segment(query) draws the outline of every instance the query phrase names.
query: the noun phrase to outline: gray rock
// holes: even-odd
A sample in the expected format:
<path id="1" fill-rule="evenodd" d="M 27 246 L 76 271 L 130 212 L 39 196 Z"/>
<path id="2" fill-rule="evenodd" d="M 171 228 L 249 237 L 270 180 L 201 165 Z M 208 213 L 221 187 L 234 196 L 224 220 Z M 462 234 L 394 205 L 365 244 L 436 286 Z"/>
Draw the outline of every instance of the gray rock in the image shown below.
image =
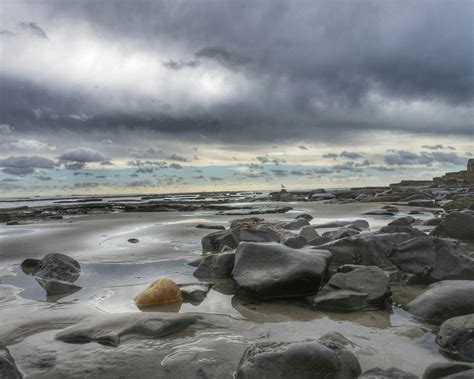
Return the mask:
<path id="1" fill-rule="evenodd" d="M 434 282 L 444 280 L 454 280 L 459 279 L 474 280 L 474 259 L 467 255 L 453 242 L 439 238 L 438 237 L 417 237 L 395 246 L 391 249 L 387 256 L 400 270 L 417 276 L 429 282 Z"/>
<path id="2" fill-rule="evenodd" d="M 39 259 L 26 258 L 28 259 L 23 260 L 21 264 L 21 268 L 24 273 L 29 275 L 33 273 L 40 261 Z"/>
<path id="3" fill-rule="evenodd" d="M 328 237 L 318 237 L 308 241 L 307 240 L 307 245 L 314 246 L 319 246 L 327 243 L 333 241 Z"/>
<path id="4" fill-rule="evenodd" d="M 146 338 L 160 338 L 186 329 L 190 326 L 196 323 L 199 317 L 194 315 L 166 315 L 162 313 L 123 313 L 121 314 L 109 314 L 88 318 L 56 334 L 55 338 L 60 341 L 71 343 L 75 343 L 96 342 L 104 345 L 113 346 L 118 346 L 124 336 L 139 336 Z"/>
<path id="5" fill-rule="evenodd" d="M 430 234 L 434 236 L 443 237 L 456 238 L 462 240 L 474 240 L 474 216 L 467 212 L 453 212 L 448 214 L 444 219 Z"/>
<path id="6" fill-rule="evenodd" d="M 0 213 L 0 222 L 7 222 L 11 221 L 11 215 L 8 213 Z"/>
<path id="7" fill-rule="evenodd" d="M 441 352 L 448 357 L 455 360 L 470 362 L 474 362 L 474 314 L 467 315 L 451 318 L 442 323 L 436 338 L 436 342 L 438 345 Z"/>
<path id="8" fill-rule="evenodd" d="M 408 226 L 412 224 L 415 220 L 413 217 L 409 216 L 404 216 L 406 217 L 397 218 L 397 219 L 392 221 L 387 225 L 391 226 Z"/>
<path id="9" fill-rule="evenodd" d="M 364 213 L 364 215 L 368 215 L 385 216 L 394 216 L 395 214 L 395 213 L 390 211 L 384 210 L 373 210 L 375 211 L 371 211 Z"/>
<path id="10" fill-rule="evenodd" d="M 126 240 L 130 243 L 135 243 L 133 244 L 138 243 L 139 243 L 139 240 L 136 238 L 133 238 Z"/>
<path id="11" fill-rule="evenodd" d="M 11 379 L 20 379 L 23 377 L 21 373 L 17 367 L 14 360 L 6 346 L 0 343 L 0 378 Z"/>
<path id="12" fill-rule="evenodd" d="M 236 379 L 285 379 L 289 378 L 310 379 L 318 378 L 345 379 L 357 378 L 361 372 L 360 364 L 353 353 L 337 344 L 325 344 L 314 341 L 307 341 L 303 342 L 283 343 L 268 342 L 258 343 L 252 346 L 245 351 L 237 368 Z"/>
<path id="13" fill-rule="evenodd" d="M 54 279 L 60 281 L 64 281 L 72 283 L 79 277 L 81 270 L 79 263 L 74 259 L 65 255 L 57 253 L 49 254 L 42 258 L 32 273 L 36 277 L 47 280 Z"/>
<path id="14" fill-rule="evenodd" d="M 320 237 L 316 230 L 315 230 L 313 226 L 309 225 L 307 225 L 302 228 L 299 233 L 299 236 L 303 237 L 306 241 L 310 241 L 316 238 Z"/>
<path id="15" fill-rule="evenodd" d="M 227 246 L 232 249 L 235 249 L 240 242 L 281 242 L 281 234 L 280 234 L 272 228 L 267 228 L 265 229 L 260 228 L 256 229 L 234 229 L 215 232 L 203 237 L 201 241 L 203 253 L 209 252 L 213 253 L 221 251 L 223 246 Z"/>
<path id="16" fill-rule="evenodd" d="M 196 225 L 196 228 L 203 229 L 210 229 L 221 230 L 225 230 L 225 226 L 221 225 L 202 224 L 201 224 Z"/>
<path id="17" fill-rule="evenodd" d="M 193 275 L 197 277 L 212 278 L 227 278 L 231 276 L 232 271 L 234 267 L 234 261 L 235 253 L 234 251 L 228 252 L 203 256 L 197 268 L 194 272 Z"/>
<path id="18" fill-rule="evenodd" d="M 328 232 L 323 233 L 322 236 L 330 238 L 332 240 L 336 240 L 347 237 L 353 236 L 360 233 L 359 231 L 348 227 L 343 227 L 336 230 Z"/>
<path id="19" fill-rule="evenodd" d="M 305 213 L 300 213 L 302 214 L 298 214 L 295 218 L 295 219 L 299 219 L 301 218 L 305 219 L 309 221 L 313 219 L 313 216 L 309 215 L 311 214 Z"/>
<path id="20" fill-rule="evenodd" d="M 436 226 L 443 222 L 444 219 L 440 217 L 435 217 L 437 218 L 432 218 L 425 220 L 424 220 L 420 222 L 420 225 L 427 226 Z"/>
<path id="21" fill-rule="evenodd" d="M 347 264 L 337 268 L 337 273 L 347 273 L 353 271 L 353 270 L 366 267 L 366 266 L 361 265 Z"/>
<path id="22" fill-rule="evenodd" d="M 373 266 L 369 266 L 354 269 L 346 273 L 340 272 L 333 275 L 326 285 L 320 291 L 316 296 L 308 299 L 314 307 L 338 310 L 345 310 L 378 309 L 385 308 L 390 295 L 389 281 L 384 271 L 377 267 Z"/>
<path id="23" fill-rule="evenodd" d="M 317 292 L 325 275 L 330 258 L 330 252 L 310 249 L 293 249 L 277 243 L 241 243 L 236 250 L 235 265 L 232 274 L 239 291 L 249 295 L 264 299 L 291 297 L 302 297 Z"/>
<path id="24" fill-rule="evenodd" d="M 388 225 L 386 226 L 381 228 L 380 231 L 382 233 L 405 233 L 409 234 L 413 237 L 417 237 L 426 236 L 426 234 L 418 229 L 414 228 L 410 225 Z"/>
<path id="25" fill-rule="evenodd" d="M 213 285 L 213 283 L 205 282 L 199 282 L 201 283 L 179 284 L 180 289 L 184 300 L 192 302 L 202 302 L 206 298 L 207 294 Z"/>
<path id="26" fill-rule="evenodd" d="M 322 224 L 314 225 L 312 226 L 317 229 L 332 228 L 337 228 L 346 226 L 354 229 L 365 230 L 369 229 L 369 223 L 365 220 L 357 220 L 353 221 L 334 221 Z"/>
<path id="27" fill-rule="evenodd" d="M 421 200 L 416 200 L 408 201 L 407 205 L 410 206 L 421 207 L 425 207 L 429 208 L 436 207 L 436 201 L 433 199 L 428 199 L 424 200 L 420 199 Z"/>
<path id="28" fill-rule="evenodd" d="M 407 311 L 411 313 L 419 319 L 436 324 L 440 324 L 450 318 L 474 313 L 474 281 L 462 280 L 449 280 L 435 283 L 409 303 L 405 307 Z"/>
<path id="29" fill-rule="evenodd" d="M 82 287 L 69 282 L 53 279 L 43 279 L 36 276 L 36 281 L 44 288 L 48 296 L 63 295 L 73 293 L 79 291 Z"/>
<path id="30" fill-rule="evenodd" d="M 336 198 L 336 195 L 332 193 L 315 193 L 310 196 L 311 201 L 312 200 L 318 201 L 325 200 L 330 200 Z"/>
<path id="31" fill-rule="evenodd" d="M 425 371 L 423 375 L 423 379 L 472 379 L 474 376 L 474 364 L 457 362 L 437 362 L 429 365 Z"/>
<path id="32" fill-rule="evenodd" d="M 309 221 L 308 220 L 303 218 L 299 218 L 299 219 L 294 220 L 285 224 L 283 227 L 284 229 L 289 230 L 297 230 L 302 228 L 303 227 L 310 225 Z"/>
<path id="33" fill-rule="evenodd" d="M 364 372 L 358 379 L 419 379 L 419 377 L 411 373 L 406 372 L 394 367 L 391 367 L 386 369 L 376 368 L 371 369 Z"/>
<path id="34" fill-rule="evenodd" d="M 300 249 L 304 247 L 307 243 L 306 239 L 301 236 L 292 236 L 287 238 L 286 238 L 281 242 L 285 245 L 292 248 L 296 249 Z"/>

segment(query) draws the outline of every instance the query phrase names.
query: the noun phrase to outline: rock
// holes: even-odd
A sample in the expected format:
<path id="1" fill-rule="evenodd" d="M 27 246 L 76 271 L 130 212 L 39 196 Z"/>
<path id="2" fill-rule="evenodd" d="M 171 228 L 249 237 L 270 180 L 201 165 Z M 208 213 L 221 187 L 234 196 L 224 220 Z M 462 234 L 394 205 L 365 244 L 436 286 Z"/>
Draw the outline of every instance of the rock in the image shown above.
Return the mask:
<path id="1" fill-rule="evenodd" d="M 132 238 L 127 240 L 129 243 L 133 243 L 134 244 L 139 242 L 140 241 L 136 238 Z"/>
<path id="2" fill-rule="evenodd" d="M 204 258 L 201 257 L 197 258 L 191 261 L 187 262 L 187 265 L 194 267 L 198 267 L 202 261 L 202 259 Z"/>
<path id="3" fill-rule="evenodd" d="M 409 216 L 405 216 L 392 221 L 387 225 L 392 226 L 408 226 L 412 224 L 415 220 L 413 217 Z"/>
<path id="4" fill-rule="evenodd" d="M 347 273 L 353 271 L 353 270 L 366 267 L 366 266 L 361 265 L 347 264 L 337 268 L 337 273 Z"/>
<path id="5" fill-rule="evenodd" d="M 348 227 L 343 227 L 336 230 L 328 232 L 324 232 L 322 235 L 323 237 L 327 237 L 331 239 L 331 240 L 335 240 L 343 238 L 352 236 L 360 233 L 356 230 Z"/>
<path id="6" fill-rule="evenodd" d="M 386 226 L 381 228 L 380 231 L 382 233 L 405 233 L 409 234 L 413 237 L 417 237 L 426 236 L 426 234 L 418 229 L 414 228 L 410 225 L 388 225 Z"/>
<path id="7" fill-rule="evenodd" d="M 16 365 L 14 360 L 6 346 L 0 343 L 0 378 L 11 379 L 20 379 L 23 377 L 21 373 Z"/>
<path id="8" fill-rule="evenodd" d="M 53 279 L 72 283 L 77 280 L 81 271 L 79 263 L 74 259 L 65 255 L 57 253 L 49 254 L 42 258 L 32 273 L 36 277 L 48 280 Z"/>
<path id="9" fill-rule="evenodd" d="M 344 226 L 361 230 L 367 230 L 369 227 L 369 223 L 365 220 L 357 220 L 353 221 L 334 221 L 327 223 L 315 225 L 312 226 L 316 229 L 331 228 L 335 228 L 344 227 Z"/>
<path id="10" fill-rule="evenodd" d="M 40 261 L 41 260 L 37 259 L 28 258 L 22 261 L 21 266 L 20 266 L 23 272 L 28 275 L 32 274 L 38 265 Z"/>
<path id="11" fill-rule="evenodd" d="M 313 216 L 309 215 L 311 214 L 305 213 L 300 213 L 302 214 L 298 214 L 295 218 L 295 219 L 299 219 L 301 218 L 305 219 L 309 221 L 313 219 Z"/>
<path id="12" fill-rule="evenodd" d="M 303 227 L 310 225 L 309 221 L 307 219 L 302 218 L 286 223 L 283 227 L 284 229 L 289 230 L 297 230 L 302 228 Z"/>
<path id="13" fill-rule="evenodd" d="M 147 338 L 160 338 L 186 329 L 197 322 L 200 317 L 193 315 L 168 315 L 161 313 L 121 313 L 119 314 L 109 314 L 88 318 L 56 334 L 55 338 L 57 340 L 69 343 L 80 343 L 95 342 L 109 346 L 118 346 L 123 337 L 136 335 Z"/>
<path id="14" fill-rule="evenodd" d="M 237 379 L 285 379 L 289 378 L 308 379 L 320 378 L 341 379 L 357 378 L 361 372 L 360 364 L 354 354 L 338 344 L 331 343 L 327 346 L 321 342 L 311 341 L 286 343 L 282 342 L 266 342 L 254 344 L 245 351 L 239 363 L 235 377 Z"/>
<path id="15" fill-rule="evenodd" d="M 180 290 L 184 300 L 192 302 L 202 302 L 213 285 L 213 283 L 205 282 L 199 282 L 201 283 L 181 284 L 179 286 Z"/>
<path id="16" fill-rule="evenodd" d="M 423 375 L 423 379 L 472 379 L 474 376 L 474 364 L 457 362 L 437 362 L 429 365 L 425 371 Z"/>
<path id="17" fill-rule="evenodd" d="M 327 243 L 333 241 L 328 237 L 318 237 L 308 241 L 307 240 L 307 245 L 315 246 L 319 246 Z"/>
<path id="18" fill-rule="evenodd" d="M 310 196 L 310 200 L 318 201 L 325 200 L 330 200 L 336 198 L 336 195 L 332 193 L 315 193 Z"/>
<path id="19" fill-rule="evenodd" d="M 386 210 L 377 210 L 373 211 L 371 211 L 364 213 L 364 215 L 368 215 L 385 216 L 394 216 L 395 214 L 396 213 Z"/>
<path id="20" fill-rule="evenodd" d="M 307 243 L 307 240 L 301 236 L 292 236 L 287 238 L 286 238 L 281 242 L 285 245 L 292 248 L 296 249 L 300 249 L 304 247 Z"/>
<path id="21" fill-rule="evenodd" d="M 195 226 L 197 227 L 195 228 L 206 229 L 224 230 L 225 230 L 225 227 L 221 225 L 213 225 L 203 224 L 199 224 Z"/>
<path id="22" fill-rule="evenodd" d="M 69 282 L 53 279 L 43 279 L 37 277 L 36 280 L 45 290 L 48 296 L 52 296 L 73 293 L 79 291 L 82 287 Z"/>
<path id="23" fill-rule="evenodd" d="M 15 226 L 20 225 L 20 222 L 18 221 L 10 221 L 5 224 L 8 226 Z"/>
<path id="24" fill-rule="evenodd" d="M 408 201 L 407 205 L 410 206 L 420 207 L 424 207 L 431 208 L 436 207 L 436 203 L 434 199 L 428 199 L 426 200 L 416 200 Z"/>
<path id="25" fill-rule="evenodd" d="M 293 249 L 277 243 L 241 243 L 236 250 L 235 263 L 232 275 L 240 292 L 263 299 L 297 297 L 302 297 L 317 292 L 325 275 L 330 258 L 330 252 L 308 249 Z"/>
<path id="26" fill-rule="evenodd" d="M 195 270 L 193 275 L 199 278 L 201 277 L 206 278 L 227 278 L 231 276 L 232 271 L 234 267 L 234 263 L 235 251 L 217 254 L 207 255 L 202 258 L 200 263 L 197 269 Z"/>
<path id="27" fill-rule="evenodd" d="M 402 196 L 398 195 L 388 195 L 384 196 L 377 196 L 366 201 L 369 202 L 395 202 L 400 200 Z"/>
<path id="28" fill-rule="evenodd" d="M 203 237 L 201 241 L 203 253 L 209 252 L 213 253 L 221 251 L 223 246 L 227 246 L 231 249 L 235 249 L 240 242 L 280 242 L 283 235 L 273 228 L 266 226 L 265 228 L 249 229 L 235 229 L 216 232 Z"/>
<path id="29" fill-rule="evenodd" d="M 340 272 L 333 275 L 326 285 L 320 291 L 317 295 L 308 299 L 311 305 L 317 308 L 335 310 L 342 310 L 381 309 L 386 308 L 386 304 L 390 296 L 390 292 L 389 281 L 384 271 L 377 267 L 373 266 L 369 266 L 354 269 L 346 273 Z"/>
<path id="30" fill-rule="evenodd" d="M 406 372 L 394 367 L 391 367 L 386 369 L 376 368 L 371 369 L 364 372 L 358 379 L 418 379 L 419 377 L 411 373 Z"/>
<path id="31" fill-rule="evenodd" d="M 449 280 L 435 283 L 409 303 L 405 308 L 409 312 L 421 320 L 436 324 L 440 324 L 450 318 L 474 313 L 474 281 L 462 280 Z"/>
<path id="32" fill-rule="evenodd" d="M 410 234 L 404 233 L 395 233 L 391 234 L 372 234 L 358 235 L 337 240 L 318 246 L 318 248 L 330 251 L 333 255 L 331 262 L 331 266 L 336 267 L 346 264 L 359 264 L 369 266 L 377 266 L 386 269 L 393 269 L 394 265 L 386 256 L 393 246 L 403 242 L 411 238 Z"/>
<path id="33" fill-rule="evenodd" d="M 442 205 L 442 208 L 446 210 L 460 210 L 469 209 L 474 210 L 474 196 L 470 195 L 472 196 L 468 196 L 455 199 L 448 202 Z"/>
<path id="34" fill-rule="evenodd" d="M 454 280 L 459 279 L 474 280 L 474 259 L 464 253 L 457 245 L 450 241 L 434 237 L 424 237 L 416 237 L 393 247 L 386 256 L 400 269 L 405 272 L 413 274 L 429 282 L 434 282 L 444 280 Z"/>
<path id="35" fill-rule="evenodd" d="M 0 213 L 0 222 L 6 222 L 4 223 L 11 221 L 11 215 L 8 213 Z"/>
<path id="36" fill-rule="evenodd" d="M 474 215 L 468 213 L 460 212 L 453 212 L 449 214 L 444 218 L 444 220 L 429 234 L 434 236 L 443 237 L 456 238 L 462 240 L 474 240 Z"/>
<path id="37" fill-rule="evenodd" d="M 432 218 L 425 220 L 421 221 L 420 225 L 427 226 L 436 226 L 443 222 L 444 219 L 440 217 L 434 217 L 436 218 Z"/>
<path id="38" fill-rule="evenodd" d="M 299 236 L 303 237 L 306 241 L 310 241 L 321 236 L 317 233 L 313 226 L 309 225 L 307 225 L 302 228 L 299 233 Z"/>
<path id="39" fill-rule="evenodd" d="M 138 294 L 135 298 L 135 303 L 138 308 L 144 308 L 173 303 L 177 302 L 181 302 L 183 299 L 180 289 L 177 284 L 173 281 L 167 278 L 163 278 L 157 280 L 151 284 L 143 291 Z"/>
<path id="40" fill-rule="evenodd" d="M 468 314 L 470 315 L 461 316 L 448 319 L 441 324 L 436 340 L 440 350 L 443 354 L 452 359 L 467 362 L 474 362 L 474 314 Z"/>

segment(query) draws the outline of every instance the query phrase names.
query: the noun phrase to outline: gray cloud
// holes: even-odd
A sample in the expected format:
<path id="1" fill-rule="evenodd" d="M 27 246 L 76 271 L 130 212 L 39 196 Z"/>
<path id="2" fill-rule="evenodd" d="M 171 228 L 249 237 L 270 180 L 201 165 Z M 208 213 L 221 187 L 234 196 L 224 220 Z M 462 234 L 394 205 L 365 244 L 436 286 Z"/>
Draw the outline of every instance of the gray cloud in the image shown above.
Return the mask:
<path id="1" fill-rule="evenodd" d="M 392 166 L 395 165 L 401 166 L 404 165 L 416 165 L 414 164 L 430 165 L 434 163 L 451 164 L 465 164 L 466 159 L 457 155 L 456 153 L 452 152 L 442 152 L 436 151 L 428 153 L 428 152 L 415 153 L 403 150 L 389 150 L 385 155 L 384 159 L 387 164 Z"/>
<path id="2" fill-rule="evenodd" d="M 365 153 L 353 152 L 344 151 L 340 153 L 340 156 L 344 158 L 351 159 L 358 159 L 363 157 Z"/>
<path id="3" fill-rule="evenodd" d="M 61 161 L 78 162 L 82 163 L 97 162 L 101 162 L 107 159 L 105 155 L 92 149 L 83 147 L 77 147 L 79 148 L 70 149 L 65 151 L 58 157 Z"/>
<path id="4" fill-rule="evenodd" d="M 48 39 L 48 37 L 46 33 L 39 25 L 34 22 L 21 22 L 20 24 L 21 28 L 31 33 L 36 36 L 41 38 Z"/>

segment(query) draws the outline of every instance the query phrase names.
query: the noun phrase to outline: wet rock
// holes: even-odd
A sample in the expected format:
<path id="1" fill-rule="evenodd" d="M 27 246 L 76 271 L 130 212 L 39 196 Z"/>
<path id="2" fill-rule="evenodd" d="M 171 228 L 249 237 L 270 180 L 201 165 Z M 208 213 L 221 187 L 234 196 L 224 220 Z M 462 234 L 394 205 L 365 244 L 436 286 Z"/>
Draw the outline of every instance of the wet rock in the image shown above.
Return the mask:
<path id="1" fill-rule="evenodd" d="M 451 318 L 442 323 L 435 341 L 438 345 L 441 352 L 448 357 L 455 360 L 470 362 L 474 362 L 474 314 Z"/>
<path id="2" fill-rule="evenodd" d="M 347 264 L 337 268 L 337 273 L 347 273 L 353 271 L 353 270 L 366 267 L 367 266 L 351 264 Z"/>
<path id="3" fill-rule="evenodd" d="M 178 302 L 181 302 L 183 299 L 180 289 L 177 284 L 173 281 L 167 278 L 163 278 L 157 280 L 151 284 L 143 291 L 138 294 L 135 298 L 135 303 L 138 308 L 143 308 L 167 304 Z"/>
<path id="4" fill-rule="evenodd" d="M 203 237 L 201 241 L 203 252 L 220 252 L 223 246 L 227 246 L 232 249 L 236 248 L 240 242 L 281 242 L 281 233 L 270 227 L 265 228 L 249 229 L 235 229 L 216 232 Z"/>
<path id="5" fill-rule="evenodd" d="M 328 237 L 318 237 L 308 241 L 307 240 L 307 245 L 314 246 L 318 246 L 323 245 L 327 243 L 333 241 Z"/>
<path id="6" fill-rule="evenodd" d="M 474 259 L 467 255 L 453 242 L 439 238 L 426 236 L 414 238 L 393 247 L 387 255 L 390 260 L 402 271 L 413 274 L 429 282 L 434 282 L 444 280 L 464 279 L 469 280 L 474 280 Z"/>
<path id="7" fill-rule="evenodd" d="M 319 248 L 330 251 L 333 255 L 331 262 L 332 267 L 336 267 L 346 264 L 359 264 L 369 266 L 377 266 L 386 269 L 393 269 L 394 265 L 386 256 L 393 246 L 408 240 L 412 237 L 406 233 L 393 233 L 391 234 L 374 234 L 358 235 L 337 240 L 319 246 Z"/>
<path id="8" fill-rule="evenodd" d="M 198 257 L 200 258 L 197 258 L 191 261 L 187 262 L 187 265 L 194 267 L 198 267 L 200 264 L 202 260 L 202 257 Z"/>
<path id="9" fill-rule="evenodd" d="M 363 230 L 367 230 L 369 227 L 369 223 L 365 220 L 356 220 L 354 221 L 334 221 L 322 224 L 314 225 L 313 226 L 314 228 L 319 229 L 328 228 L 349 227 L 355 229 Z"/>
<path id="10" fill-rule="evenodd" d="M 425 226 L 436 226 L 443 222 L 444 219 L 440 217 L 434 217 L 436 218 L 432 218 L 425 220 L 421 221 L 420 224 L 420 225 Z"/>
<path id="11" fill-rule="evenodd" d="M 42 258 L 32 273 L 36 277 L 47 280 L 53 279 L 61 281 L 71 282 L 72 283 L 77 280 L 81 271 L 79 263 L 74 259 L 65 255 L 57 253 L 49 254 Z"/>
<path id="12" fill-rule="evenodd" d="M 385 216 L 394 216 L 395 214 L 394 212 L 386 210 L 377 210 L 373 211 L 371 211 L 364 213 L 364 215 L 368 215 Z"/>
<path id="13" fill-rule="evenodd" d="M 421 207 L 425 207 L 429 208 L 436 207 L 436 203 L 434 199 L 428 199 L 424 200 L 420 199 L 421 200 L 416 200 L 408 201 L 407 205 L 410 206 Z"/>
<path id="14" fill-rule="evenodd" d="M 264 299 L 291 297 L 300 297 L 316 293 L 325 275 L 330 258 L 330 252 L 308 249 L 293 249 L 277 243 L 241 243 L 236 250 L 235 263 L 232 275 L 237 285 L 238 290 L 249 295 Z"/>
<path id="15" fill-rule="evenodd" d="M 213 283 L 205 282 L 199 282 L 201 283 L 181 284 L 179 286 L 184 300 L 192 302 L 202 302 L 213 285 Z"/>
<path id="16" fill-rule="evenodd" d="M 139 240 L 136 238 L 133 238 L 126 240 L 130 243 L 134 243 L 132 244 L 139 243 Z"/>
<path id="17" fill-rule="evenodd" d="M 409 234 L 413 237 L 417 237 L 426 236 L 426 234 L 418 229 L 414 228 L 410 225 L 388 225 L 386 226 L 381 228 L 380 231 L 382 233 L 405 233 Z"/>
<path id="18" fill-rule="evenodd" d="M 0 343 L 0 378 L 11 379 L 20 379 L 23 377 L 21 373 L 16 365 L 14 360 L 6 346 Z"/>
<path id="19" fill-rule="evenodd" d="M 311 201 L 312 200 L 317 201 L 326 200 L 330 200 L 336 198 L 336 195 L 332 193 L 315 193 L 310 196 Z"/>
<path id="20" fill-rule="evenodd" d="M 322 236 L 330 238 L 331 240 L 335 240 L 347 237 L 353 236 L 360 233 L 359 231 L 348 227 L 343 227 L 336 230 L 328 232 L 323 233 Z"/>
<path id="21" fill-rule="evenodd" d="M 409 312 L 421 320 L 436 324 L 440 324 L 450 318 L 474 313 L 474 281 L 462 280 L 450 280 L 443 281 L 433 284 L 426 290 L 409 303 L 405 308 Z"/>
<path id="22" fill-rule="evenodd" d="M 46 280 L 41 278 L 36 278 L 36 280 L 45 290 L 48 296 L 60 295 L 73 293 L 79 291 L 82 287 L 69 282 L 53 279 Z"/>
<path id="23" fill-rule="evenodd" d="M 313 216 L 309 215 L 311 214 L 305 213 L 300 213 L 302 214 L 298 214 L 295 218 L 295 219 L 299 219 L 301 218 L 305 219 L 309 221 L 313 219 Z"/>
<path id="24" fill-rule="evenodd" d="M 203 224 L 199 224 L 195 226 L 197 227 L 195 228 L 204 229 L 210 229 L 221 230 L 225 230 L 225 227 L 221 225 L 217 225 Z"/>
<path id="25" fill-rule="evenodd" d="M 411 373 L 406 372 L 394 367 L 391 367 L 386 369 L 376 368 L 371 369 L 364 372 L 358 379 L 418 379 L 419 377 Z"/>
<path id="26" fill-rule="evenodd" d="M 448 214 L 444 219 L 430 234 L 434 236 L 443 237 L 456 238 L 462 240 L 474 240 L 474 215 L 467 212 L 453 212 Z"/>
<path id="27" fill-rule="evenodd" d="M 28 275 L 32 274 L 38 265 L 40 261 L 41 260 L 37 259 L 28 258 L 24 260 L 23 261 L 20 266 L 23 272 Z"/>
<path id="28" fill-rule="evenodd" d="M 360 365 L 355 355 L 338 344 L 331 344 L 327 346 L 322 343 L 314 341 L 287 343 L 267 342 L 254 344 L 244 352 L 236 372 L 236 379 L 266 379 L 291 378 L 308 379 L 319 378 L 346 379 L 357 378 L 361 372 Z"/>
<path id="29" fill-rule="evenodd" d="M 88 318 L 75 325 L 64 330 L 56 334 L 55 338 L 57 340 L 69 343 L 80 343 L 95 342 L 109 346 L 118 346 L 124 337 L 139 336 L 143 338 L 160 338 L 186 329 L 197 322 L 200 317 L 193 315 L 166 315 L 162 313 L 123 313 L 121 314 L 109 314 Z"/>
<path id="30" fill-rule="evenodd" d="M 11 215 L 8 213 L 0 213 L 0 222 L 7 222 L 11 221 Z"/>
<path id="31" fill-rule="evenodd" d="M 308 220 L 303 218 L 300 218 L 293 221 L 286 223 L 283 227 L 284 229 L 289 230 L 297 230 L 302 228 L 303 227 L 310 225 L 309 221 Z"/>
<path id="32" fill-rule="evenodd" d="M 388 279 L 384 271 L 377 267 L 372 266 L 356 268 L 346 273 L 340 272 L 333 275 L 326 285 L 320 291 L 316 296 L 307 299 L 313 307 L 331 310 L 343 310 L 347 311 L 367 309 L 381 309 L 386 308 L 386 304 L 390 296 L 390 289 Z"/>
<path id="33" fill-rule="evenodd" d="M 8 226 L 15 226 L 20 225 L 20 222 L 18 221 L 10 221 L 5 224 Z"/>
<path id="34" fill-rule="evenodd" d="M 234 263 L 235 251 L 217 254 L 207 255 L 202 258 L 198 267 L 194 272 L 194 276 L 198 277 L 207 278 L 227 278 L 231 276 L 232 271 L 234 267 Z"/>
<path id="35" fill-rule="evenodd" d="M 423 379 L 472 379 L 474 376 L 474 364 L 458 362 L 437 362 L 429 365 L 425 371 L 423 375 Z"/>
<path id="36" fill-rule="evenodd" d="M 317 233 L 313 226 L 309 225 L 307 225 L 302 228 L 299 233 L 299 236 L 303 237 L 306 241 L 310 241 L 321 236 Z"/>
<path id="37" fill-rule="evenodd" d="M 283 240 L 282 243 L 287 246 L 296 249 L 300 249 L 304 247 L 307 243 L 307 240 L 301 236 L 290 236 L 292 237 L 288 237 Z"/>

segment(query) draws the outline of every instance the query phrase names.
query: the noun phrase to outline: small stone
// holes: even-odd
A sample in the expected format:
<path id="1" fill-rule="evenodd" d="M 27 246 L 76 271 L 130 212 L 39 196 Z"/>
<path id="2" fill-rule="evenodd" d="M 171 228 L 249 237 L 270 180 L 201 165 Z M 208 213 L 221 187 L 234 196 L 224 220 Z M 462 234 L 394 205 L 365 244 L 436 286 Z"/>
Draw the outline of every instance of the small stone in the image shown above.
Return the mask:
<path id="1" fill-rule="evenodd" d="M 139 242 L 140 241 L 136 238 L 130 238 L 132 239 L 128 239 L 129 244 L 130 243 L 134 243 L 134 244 Z"/>
<path id="2" fill-rule="evenodd" d="M 142 308 L 155 306 L 173 303 L 177 302 L 181 302 L 183 298 L 181 291 L 177 284 L 173 281 L 166 278 L 162 278 L 157 280 L 144 290 L 135 297 L 135 302 L 138 308 Z"/>

